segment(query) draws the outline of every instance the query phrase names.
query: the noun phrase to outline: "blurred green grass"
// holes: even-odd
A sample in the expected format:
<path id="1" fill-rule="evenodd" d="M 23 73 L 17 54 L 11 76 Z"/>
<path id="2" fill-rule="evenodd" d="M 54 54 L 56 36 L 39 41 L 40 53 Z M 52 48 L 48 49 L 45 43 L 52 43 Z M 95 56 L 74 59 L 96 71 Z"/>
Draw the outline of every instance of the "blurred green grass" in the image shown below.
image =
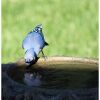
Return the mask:
<path id="1" fill-rule="evenodd" d="M 5 63 L 15 61 L 22 57 L 24 57 L 24 51 L 22 48 L 22 42 L 27 33 L 35 27 L 36 25 L 41 23 L 43 26 L 43 30 L 46 40 L 50 45 L 44 49 L 45 54 L 48 56 L 68 56 L 89 57 L 98 57 L 98 0 L 20 0 L 22 1 L 16 0 L 2 0 L 2 62 Z"/>

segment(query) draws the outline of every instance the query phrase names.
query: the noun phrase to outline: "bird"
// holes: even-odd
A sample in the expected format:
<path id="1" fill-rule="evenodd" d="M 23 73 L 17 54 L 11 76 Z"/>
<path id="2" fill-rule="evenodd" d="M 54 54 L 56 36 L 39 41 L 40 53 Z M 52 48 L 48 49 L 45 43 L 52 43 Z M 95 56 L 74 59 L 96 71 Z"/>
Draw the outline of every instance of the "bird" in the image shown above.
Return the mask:
<path id="1" fill-rule="evenodd" d="M 32 66 L 31 65 L 36 63 L 38 61 L 39 57 L 38 56 L 40 52 L 42 52 L 42 56 L 43 56 L 45 60 L 46 58 L 44 54 L 43 49 L 43 48 L 48 45 L 49 45 L 45 40 L 42 30 L 42 24 L 38 24 L 40 25 L 35 25 L 37 26 L 33 29 L 31 29 L 33 30 L 29 32 L 25 38 L 22 43 L 22 48 L 24 49 L 25 53 L 24 60 L 25 58 L 25 62 L 28 66 Z"/>

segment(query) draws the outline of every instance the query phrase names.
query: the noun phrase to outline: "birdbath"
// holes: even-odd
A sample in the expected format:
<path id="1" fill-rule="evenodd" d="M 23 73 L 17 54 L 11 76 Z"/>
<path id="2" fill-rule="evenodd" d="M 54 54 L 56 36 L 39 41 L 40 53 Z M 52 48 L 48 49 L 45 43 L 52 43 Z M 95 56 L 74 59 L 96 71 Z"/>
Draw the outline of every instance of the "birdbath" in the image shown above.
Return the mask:
<path id="1" fill-rule="evenodd" d="M 98 98 L 98 60 L 96 59 L 83 58 L 71 57 L 48 57 L 45 61 L 44 58 L 40 58 L 37 63 L 32 66 L 29 70 L 26 70 L 26 64 L 25 64 L 23 59 L 21 59 L 18 61 L 14 63 L 4 64 L 2 64 L 2 100 L 45 100 L 97 100 Z M 37 73 L 41 76 L 40 83 L 42 83 L 36 86 L 31 86 L 25 83 L 24 78 L 25 80 L 25 73 L 30 73 L 30 76 L 32 76 L 32 74 Z"/>

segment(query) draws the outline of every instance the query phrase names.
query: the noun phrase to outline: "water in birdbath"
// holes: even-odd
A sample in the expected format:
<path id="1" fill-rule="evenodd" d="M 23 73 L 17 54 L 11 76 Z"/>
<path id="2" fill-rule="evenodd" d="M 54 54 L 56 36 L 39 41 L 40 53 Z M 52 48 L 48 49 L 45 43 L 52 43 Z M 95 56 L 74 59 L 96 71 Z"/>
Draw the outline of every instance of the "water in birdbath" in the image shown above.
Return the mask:
<path id="1" fill-rule="evenodd" d="M 26 67 L 24 66 L 16 67 L 11 70 L 9 70 L 8 75 L 15 81 L 22 84 L 29 86 L 38 86 L 42 88 L 66 88 L 70 89 L 81 88 L 90 88 L 97 87 L 98 85 L 98 72 L 96 66 L 97 68 L 97 65 L 85 64 L 49 64 L 51 65 L 47 64 L 49 65 L 41 65 L 43 66 L 38 65 L 32 66 L 33 67 L 27 70 L 25 69 Z"/>

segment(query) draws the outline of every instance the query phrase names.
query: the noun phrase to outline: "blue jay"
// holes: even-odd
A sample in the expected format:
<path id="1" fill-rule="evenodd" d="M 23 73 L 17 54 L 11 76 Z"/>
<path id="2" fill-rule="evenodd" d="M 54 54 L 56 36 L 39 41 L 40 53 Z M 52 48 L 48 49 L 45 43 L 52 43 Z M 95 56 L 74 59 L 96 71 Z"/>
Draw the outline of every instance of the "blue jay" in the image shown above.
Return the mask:
<path id="1" fill-rule="evenodd" d="M 29 66 L 37 62 L 38 58 L 38 55 L 41 51 L 44 58 L 45 56 L 43 52 L 43 48 L 47 45 L 49 44 L 45 41 L 45 40 L 44 36 L 42 32 L 42 25 L 40 24 L 41 25 L 37 25 L 32 31 L 28 33 L 25 39 L 23 40 L 22 47 L 25 51 L 25 58 L 24 56 L 26 64 L 30 65 Z"/>

